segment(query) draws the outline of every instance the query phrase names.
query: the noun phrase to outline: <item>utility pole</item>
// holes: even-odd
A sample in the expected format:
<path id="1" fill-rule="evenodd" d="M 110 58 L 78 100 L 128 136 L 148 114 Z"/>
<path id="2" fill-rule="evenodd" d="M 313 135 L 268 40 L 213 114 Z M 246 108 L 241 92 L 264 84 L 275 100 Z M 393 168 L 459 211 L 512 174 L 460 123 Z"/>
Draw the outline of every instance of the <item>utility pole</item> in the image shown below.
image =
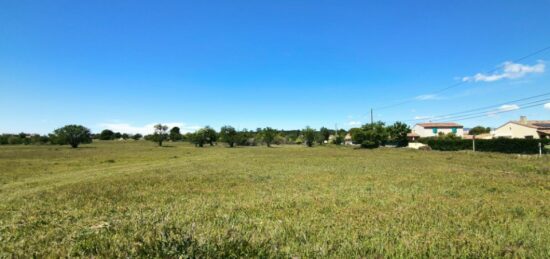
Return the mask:
<path id="1" fill-rule="evenodd" d="M 371 115 L 370 113 L 371 117 L 371 126 L 373 123 L 373 110 L 371 107 L 370 111 Z"/>

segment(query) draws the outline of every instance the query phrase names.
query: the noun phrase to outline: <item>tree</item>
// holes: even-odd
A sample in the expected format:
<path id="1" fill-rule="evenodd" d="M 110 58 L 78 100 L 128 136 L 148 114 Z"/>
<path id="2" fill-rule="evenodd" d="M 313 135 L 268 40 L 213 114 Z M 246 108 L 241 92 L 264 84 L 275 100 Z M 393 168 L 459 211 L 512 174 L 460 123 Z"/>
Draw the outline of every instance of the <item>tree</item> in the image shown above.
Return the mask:
<path id="1" fill-rule="evenodd" d="M 227 143 L 229 146 L 230 147 L 234 147 L 235 143 L 237 143 L 238 139 L 238 134 L 236 130 L 231 126 L 223 126 L 220 131 L 219 137 L 220 135 L 220 140 Z"/>
<path id="2" fill-rule="evenodd" d="M 125 140 L 129 139 L 129 135 L 127 133 L 123 133 L 122 136 L 123 139 Z"/>
<path id="3" fill-rule="evenodd" d="M 182 140 L 182 134 L 180 132 L 180 128 L 178 127 L 174 127 L 170 130 L 170 134 L 169 137 L 171 141 L 178 141 Z"/>
<path id="4" fill-rule="evenodd" d="M 104 130 L 100 133 L 99 139 L 102 140 L 110 140 L 114 139 L 114 134 L 115 134 L 112 130 L 106 129 Z"/>
<path id="5" fill-rule="evenodd" d="M 139 140 L 143 137 L 142 134 L 136 133 L 138 134 L 134 134 L 132 137 L 132 139 L 137 140 Z"/>
<path id="6" fill-rule="evenodd" d="M 410 129 L 408 125 L 404 123 L 400 122 L 395 122 L 394 124 L 388 127 L 388 128 L 390 139 L 393 142 L 398 146 L 402 147 L 408 145 L 408 142 L 407 135 L 410 131 Z"/>
<path id="7" fill-rule="evenodd" d="M 325 141 L 328 141 L 331 134 L 331 132 L 328 128 L 324 127 L 321 127 L 319 131 L 320 135 L 321 134 L 323 142 L 322 143 Z"/>
<path id="8" fill-rule="evenodd" d="M 207 136 L 207 132 L 205 128 L 197 130 L 195 133 L 193 133 L 188 135 L 188 139 L 197 147 L 203 147 L 205 143 L 207 143 L 208 138 Z"/>
<path id="9" fill-rule="evenodd" d="M 218 137 L 216 131 L 212 128 L 208 126 L 207 125 L 204 129 L 204 133 L 206 138 L 207 143 L 209 143 L 212 147 L 216 141 L 217 142 Z"/>
<path id="10" fill-rule="evenodd" d="M 122 138 L 122 134 L 120 132 L 116 132 L 115 134 L 114 132 L 113 138 L 118 140 L 118 139 Z"/>
<path id="11" fill-rule="evenodd" d="M 262 129 L 260 134 L 263 141 L 266 143 L 267 147 L 271 147 L 271 145 L 275 139 L 275 138 L 277 135 L 277 130 L 274 129 L 269 127 L 265 127 L 267 128 Z"/>
<path id="12" fill-rule="evenodd" d="M 320 145 L 323 145 L 325 141 L 324 135 L 320 132 L 317 132 L 315 135 L 315 142 Z"/>
<path id="13" fill-rule="evenodd" d="M 486 127 L 486 128 L 482 126 L 477 126 L 469 130 L 469 134 L 472 135 L 477 135 L 489 133 L 491 132 L 491 128 L 490 127 Z"/>
<path id="14" fill-rule="evenodd" d="M 168 126 L 160 124 L 158 124 L 154 126 L 154 130 L 155 129 L 153 136 L 152 134 L 152 139 L 153 141 L 158 143 L 159 146 L 162 146 L 163 141 L 165 141 L 168 137 L 167 129 L 168 131 Z"/>
<path id="15" fill-rule="evenodd" d="M 359 143 L 364 148 L 376 148 L 380 146 L 385 144 L 389 139 L 389 135 L 388 131 L 383 122 L 377 122 L 373 123 L 366 124 L 359 128 L 350 129 L 350 134 L 351 132 L 353 143 Z"/>
<path id="16" fill-rule="evenodd" d="M 312 147 L 315 140 L 316 133 L 315 130 L 307 126 L 303 131 L 302 129 L 303 137 L 305 142 L 308 147 Z"/>
<path id="17" fill-rule="evenodd" d="M 80 144 L 85 143 L 91 143 L 92 139 L 91 137 L 91 133 L 89 129 L 83 126 L 79 125 L 67 125 L 63 127 L 55 130 L 53 134 L 56 138 L 59 144 L 69 144 L 73 148 L 77 148 Z"/>

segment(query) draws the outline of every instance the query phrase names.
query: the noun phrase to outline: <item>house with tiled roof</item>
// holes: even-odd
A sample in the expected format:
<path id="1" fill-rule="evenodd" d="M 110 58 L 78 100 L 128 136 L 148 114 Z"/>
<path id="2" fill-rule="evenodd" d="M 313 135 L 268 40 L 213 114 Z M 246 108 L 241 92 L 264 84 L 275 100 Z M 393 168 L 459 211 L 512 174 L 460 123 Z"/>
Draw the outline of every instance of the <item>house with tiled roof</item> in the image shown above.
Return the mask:
<path id="1" fill-rule="evenodd" d="M 497 138 L 501 137 L 510 138 L 536 139 L 545 138 L 550 138 L 550 120 L 528 120 L 526 116 L 521 116 L 519 121 L 510 121 L 499 127 L 495 130 L 494 137 Z"/>
<path id="2" fill-rule="evenodd" d="M 459 124 L 453 122 L 449 122 L 435 123 L 430 122 L 428 123 L 419 123 L 414 126 L 410 135 L 421 138 L 428 137 L 434 137 L 438 136 L 442 134 L 446 135 L 450 133 L 454 134 L 458 137 L 462 137 L 464 133 L 463 126 Z"/>

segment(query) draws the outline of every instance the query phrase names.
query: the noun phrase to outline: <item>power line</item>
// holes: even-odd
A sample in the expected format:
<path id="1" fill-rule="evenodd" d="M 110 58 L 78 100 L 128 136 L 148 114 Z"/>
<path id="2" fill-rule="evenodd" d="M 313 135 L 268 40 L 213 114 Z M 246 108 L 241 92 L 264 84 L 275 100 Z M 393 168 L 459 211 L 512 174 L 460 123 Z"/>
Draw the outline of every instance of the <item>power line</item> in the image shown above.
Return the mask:
<path id="1" fill-rule="evenodd" d="M 469 117 L 464 118 L 455 120 L 455 121 L 459 121 L 472 119 L 476 118 L 485 117 L 502 113 L 511 112 L 526 109 L 536 107 L 544 103 L 537 103 L 539 104 L 535 104 L 527 106 L 520 107 L 519 109 L 509 110 L 504 110 L 496 112 L 489 114 L 475 116 Z"/>
<path id="2" fill-rule="evenodd" d="M 490 115 L 502 112 L 503 111 L 515 111 L 521 109 L 522 107 L 526 107 L 532 105 L 539 105 L 544 104 L 549 101 L 550 101 L 550 98 L 546 98 L 548 99 L 544 99 L 531 102 L 522 104 L 521 105 L 518 109 L 512 109 L 508 110 L 496 109 L 488 110 L 480 112 L 473 113 L 456 116 L 447 117 L 441 118 L 437 118 L 433 120 L 432 121 L 453 120 L 460 120 L 465 118 L 469 118 L 470 116 L 474 116 L 482 114 L 486 115 Z"/>
<path id="3" fill-rule="evenodd" d="M 548 50 L 550 50 L 550 46 L 548 46 L 528 54 L 512 61 L 512 62 L 516 63 L 531 57 L 535 56 Z M 403 105 L 404 104 L 411 103 L 417 101 L 415 98 L 411 98 L 403 101 L 388 105 L 376 108 L 373 109 L 378 110 L 382 110 L 391 108 Z M 438 94 L 445 91 L 455 88 L 468 82 L 466 81 L 460 81 L 444 88 L 437 90 L 433 92 L 429 93 L 429 95 Z M 502 66 L 503 65 L 501 65 L 484 73 L 488 74 L 493 73 L 499 70 Z"/>
<path id="4" fill-rule="evenodd" d="M 465 114 L 470 113 L 477 111 L 491 109 L 497 108 L 496 107 L 508 104 L 521 102 L 545 96 L 550 96 L 550 92 L 549 92 L 537 95 L 519 99 L 509 101 L 496 104 L 477 108 L 472 109 L 464 111 L 451 113 L 442 115 L 435 116 L 431 118 L 435 120 L 453 118 L 451 117 L 456 117 L 455 115 Z M 409 121 L 421 121 L 426 119 L 412 119 L 410 120 L 406 120 Z"/>

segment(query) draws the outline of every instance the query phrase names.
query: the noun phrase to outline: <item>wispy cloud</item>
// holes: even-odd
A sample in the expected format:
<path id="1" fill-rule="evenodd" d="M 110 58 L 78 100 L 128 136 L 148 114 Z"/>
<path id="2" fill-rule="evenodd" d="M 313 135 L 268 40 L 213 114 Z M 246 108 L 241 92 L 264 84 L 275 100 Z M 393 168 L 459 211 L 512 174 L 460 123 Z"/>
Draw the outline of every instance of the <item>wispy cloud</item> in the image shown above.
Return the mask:
<path id="1" fill-rule="evenodd" d="M 101 123 L 100 126 L 103 129 L 109 129 L 116 132 L 134 134 L 138 133 L 143 134 L 150 134 L 154 133 L 154 125 L 159 123 L 152 123 L 141 126 L 132 125 L 127 123 Z M 182 133 L 192 132 L 200 128 L 200 126 L 192 126 L 179 122 L 170 122 L 166 123 L 160 123 L 166 125 L 170 128 L 175 127 L 179 127 Z"/>
<path id="2" fill-rule="evenodd" d="M 517 110 L 521 108 L 519 105 L 513 104 L 506 104 L 499 107 L 494 111 L 488 112 L 486 115 L 491 117 L 499 115 L 498 114 L 498 113 L 510 111 Z"/>
<path id="3" fill-rule="evenodd" d="M 515 104 L 505 104 L 507 105 L 503 105 L 498 108 L 499 111 L 509 111 L 516 110 L 520 108 L 521 107 Z"/>
<path id="4" fill-rule="evenodd" d="M 543 73 L 545 70 L 545 65 L 542 61 L 538 61 L 537 64 L 531 66 L 517 63 L 510 62 L 506 62 L 502 64 L 503 67 L 501 71 L 490 74 L 478 73 L 472 76 L 467 76 L 462 78 L 462 81 L 469 82 L 492 82 L 504 79 L 518 79 L 523 77 L 529 74 L 538 73 Z"/>
<path id="5" fill-rule="evenodd" d="M 433 94 L 426 94 L 424 95 L 420 95 L 415 97 L 415 99 L 421 101 L 430 100 L 434 100 L 441 99 L 441 97 L 437 95 Z"/>
<path id="6" fill-rule="evenodd" d="M 545 109 L 550 110 L 550 103 L 546 103 L 544 106 Z"/>

